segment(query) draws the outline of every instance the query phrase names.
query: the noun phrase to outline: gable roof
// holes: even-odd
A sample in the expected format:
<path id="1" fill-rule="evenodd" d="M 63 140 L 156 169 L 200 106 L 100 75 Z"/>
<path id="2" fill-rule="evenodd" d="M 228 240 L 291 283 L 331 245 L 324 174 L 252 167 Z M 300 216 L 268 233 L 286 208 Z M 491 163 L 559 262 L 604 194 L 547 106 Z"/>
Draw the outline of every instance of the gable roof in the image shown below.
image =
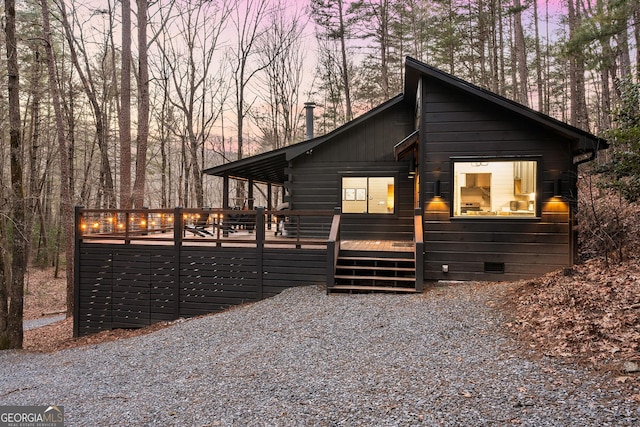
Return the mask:
<path id="1" fill-rule="evenodd" d="M 247 180 L 251 179 L 257 182 L 283 184 L 287 179 L 285 170 L 290 160 L 308 152 L 338 135 L 347 131 L 399 103 L 403 101 L 403 95 L 398 95 L 353 120 L 322 136 L 242 159 L 206 169 L 202 173 L 217 176 L 227 176 L 231 178 Z"/>
<path id="2" fill-rule="evenodd" d="M 406 101 L 415 104 L 416 90 L 420 77 L 425 76 L 433 79 L 474 96 L 495 104 L 560 135 L 574 141 L 573 151 L 575 155 L 598 152 L 596 151 L 608 148 L 609 144 L 605 140 L 590 133 L 525 106 L 517 102 L 475 85 L 410 57 L 406 57 L 405 68 L 405 84 L 404 91 Z"/>
<path id="3" fill-rule="evenodd" d="M 593 160 L 598 150 L 609 148 L 609 144 L 603 139 L 583 130 L 563 122 L 499 95 L 423 63 L 408 56 L 405 63 L 405 80 L 404 93 L 396 96 L 349 122 L 322 136 L 232 162 L 205 169 L 203 173 L 216 176 L 226 176 L 231 178 L 283 185 L 287 179 L 286 170 L 291 160 L 329 141 L 334 137 L 351 129 L 402 101 L 411 105 L 415 104 L 416 89 L 420 78 L 424 76 L 504 108 L 513 113 L 540 126 L 548 129 L 574 142 L 572 147 L 574 156 L 589 154 L 584 160 Z M 406 148 L 402 143 L 413 143 L 416 135 L 411 134 L 396 147 L 396 156 L 402 157 Z"/>

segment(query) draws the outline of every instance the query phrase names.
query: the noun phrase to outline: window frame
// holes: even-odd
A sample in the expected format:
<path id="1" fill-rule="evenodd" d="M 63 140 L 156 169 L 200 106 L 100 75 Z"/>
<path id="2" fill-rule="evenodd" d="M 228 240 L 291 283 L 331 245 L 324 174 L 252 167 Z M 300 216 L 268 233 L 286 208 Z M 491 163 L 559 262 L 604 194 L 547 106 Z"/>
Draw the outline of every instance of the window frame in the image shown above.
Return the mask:
<path id="1" fill-rule="evenodd" d="M 337 199 L 343 215 L 358 216 L 398 217 L 398 189 L 399 177 L 398 173 L 370 172 L 344 172 L 338 174 L 338 190 Z M 366 195 L 368 196 L 369 192 L 369 178 L 389 178 L 393 179 L 394 191 L 394 205 L 393 212 L 389 213 L 369 213 L 368 197 L 367 200 L 367 212 L 345 212 L 343 208 L 343 178 L 367 178 L 367 191 Z"/>
<path id="2" fill-rule="evenodd" d="M 450 202 L 450 219 L 457 221 L 462 220 L 469 220 L 473 221 L 484 220 L 507 220 L 512 221 L 537 220 L 541 220 L 542 182 L 543 160 L 543 155 L 514 155 L 512 156 L 458 156 L 450 157 L 450 181 L 451 185 Z M 535 185 L 534 214 L 525 216 L 505 215 L 464 215 L 455 215 L 456 202 L 455 173 L 455 163 L 461 163 L 484 162 L 518 162 L 520 161 L 528 161 L 536 163 L 535 170 Z"/>

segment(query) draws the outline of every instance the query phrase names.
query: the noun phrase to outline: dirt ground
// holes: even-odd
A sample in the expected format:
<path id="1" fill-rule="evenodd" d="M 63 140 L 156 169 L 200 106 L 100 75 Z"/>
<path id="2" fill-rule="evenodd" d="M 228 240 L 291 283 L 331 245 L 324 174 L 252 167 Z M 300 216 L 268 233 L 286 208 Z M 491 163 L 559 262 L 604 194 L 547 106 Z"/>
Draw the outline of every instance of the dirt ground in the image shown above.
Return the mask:
<path id="1" fill-rule="evenodd" d="M 534 350 L 535 353 L 582 364 L 598 372 L 607 372 L 613 375 L 617 383 L 640 384 L 640 260 L 633 260 L 623 264 L 606 267 L 598 261 L 591 261 L 563 271 L 554 272 L 533 280 L 526 280 L 516 283 L 512 291 L 500 305 L 510 320 L 507 325 L 514 337 L 523 343 L 523 348 Z M 171 322 L 159 323 L 143 329 L 107 331 L 87 337 L 73 339 L 72 319 L 68 318 L 62 321 L 25 332 L 24 348 L 31 351 L 50 352 L 66 348 L 95 344 L 150 333 L 171 325 Z M 65 277 L 53 278 L 53 270 L 30 270 L 27 281 L 25 303 L 25 321 L 65 312 Z"/>
<path id="2" fill-rule="evenodd" d="M 120 329 L 111 331 L 107 331 L 87 337 L 73 338 L 73 319 L 69 317 L 62 321 L 34 329 L 25 331 L 23 349 L 39 352 L 52 352 L 67 348 L 96 344 L 150 333 L 169 326 L 171 322 L 162 322 L 143 329 L 131 330 Z M 66 277 L 63 272 L 60 278 L 54 278 L 54 269 L 31 269 L 26 279 L 25 292 L 24 320 L 30 320 L 39 319 L 50 316 L 66 313 Z"/>

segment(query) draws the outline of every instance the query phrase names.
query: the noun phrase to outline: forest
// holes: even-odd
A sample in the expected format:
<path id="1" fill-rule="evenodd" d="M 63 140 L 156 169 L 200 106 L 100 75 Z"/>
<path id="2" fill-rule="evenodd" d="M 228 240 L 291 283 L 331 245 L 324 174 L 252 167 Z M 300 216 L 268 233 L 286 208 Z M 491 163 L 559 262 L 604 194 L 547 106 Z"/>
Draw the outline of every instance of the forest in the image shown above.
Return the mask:
<path id="1" fill-rule="evenodd" d="M 410 56 L 539 111 L 608 139 L 613 146 L 586 174 L 586 211 L 596 226 L 585 252 L 621 254 L 620 220 L 607 209 L 611 197 L 620 206 L 637 203 L 640 192 L 640 3 L 630 0 L 282 0 L 5 0 L 0 38 L 5 53 L 0 60 L 2 130 L 0 146 L 0 348 L 20 347 L 24 274 L 29 265 L 65 267 L 71 291 L 73 243 L 73 207 L 110 208 L 220 206 L 222 183 L 202 175 L 203 169 L 297 142 L 304 138 L 304 101 L 316 102 L 316 134 L 325 134 L 402 91 L 404 58 Z"/>

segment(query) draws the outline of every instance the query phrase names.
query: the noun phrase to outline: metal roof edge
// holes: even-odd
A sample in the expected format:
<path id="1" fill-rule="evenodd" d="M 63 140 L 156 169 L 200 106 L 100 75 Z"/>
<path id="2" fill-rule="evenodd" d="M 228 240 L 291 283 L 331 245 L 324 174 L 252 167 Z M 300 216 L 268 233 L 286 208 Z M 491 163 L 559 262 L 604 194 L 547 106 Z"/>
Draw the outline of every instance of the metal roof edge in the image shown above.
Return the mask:
<path id="1" fill-rule="evenodd" d="M 210 175 L 223 175 L 227 171 L 259 161 L 277 157 L 279 155 L 284 155 L 287 161 L 297 157 L 320 145 L 330 139 L 358 125 L 379 113 L 397 104 L 403 100 L 403 94 L 399 94 L 386 101 L 361 115 L 326 134 L 312 139 L 301 141 L 291 145 L 277 149 L 268 151 L 241 159 L 205 169 L 202 173 Z"/>
<path id="2" fill-rule="evenodd" d="M 456 88 L 498 105 L 511 111 L 514 113 L 532 120 L 541 125 L 574 139 L 583 150 L 588 146 L 598 150 L 607 149 L 609 145 L 606 140 L 582 129 L 576 127 L 545 114 L 505 97 L 483 88 L 424 63 L 407 55 L 405 63 L 406 70 L 410 68 L 423 74 L 436 79 Z M 589 140 L 591 144 L 584 144 Z M 405 87 L 405 92 L 409 89 Z"/>
<path id="3" fill-rule="evenodd" d="M 308 144 L 303 147 L 298 144 L 290 146 L 293 149 L 287 152 L 287 160 L 293 159 L 315 148 L 338 135 L 360 124 L 391 107 L 403 101 L 405 95 L 399 94 L 378 105 L 352 120 L 344 124 L 324 135 L 305 141 Z"/>

